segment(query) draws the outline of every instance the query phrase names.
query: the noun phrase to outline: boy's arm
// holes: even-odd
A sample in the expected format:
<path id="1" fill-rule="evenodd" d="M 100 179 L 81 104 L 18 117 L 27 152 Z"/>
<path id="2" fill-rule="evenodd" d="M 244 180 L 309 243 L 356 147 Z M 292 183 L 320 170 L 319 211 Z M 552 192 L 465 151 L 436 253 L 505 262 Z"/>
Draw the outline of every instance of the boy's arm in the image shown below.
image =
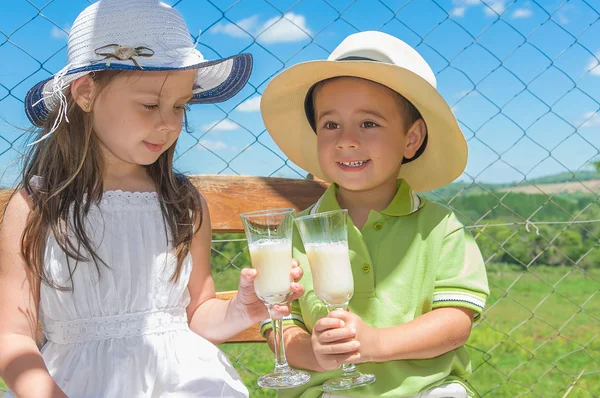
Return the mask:
<path id="1" fill-rule="evenodd" d="M 385 362 L 395 360 L 427 359 L 436 357 L 463 345 L 469 337 L 472 324 L 473 313 L 471 309 L 460 307 L 444 307 L 422 315 L 412 321 L 396 326 L 384 328 L 372 328 L 362 321 L 358 315 L 348 312 L 338 311 L 331 313 L 328 319 L 342 320 L 346 325 L 338 331 L 334 329 L 330 329 L 321 336 L 324 346 L 323 350 L 338 354 L 354 352 L 343 347 L 341 340 L 337 340 L 335 335 L 345 328 L 350 333 L 355 330 L 356 339 L 360 344 L 358 350 L 360 357 L 356 362 Z M 328 345 L 324 343 L 332 338 L 336 340 Z M 324 317 L 322 323 L 329 322 Z"/>

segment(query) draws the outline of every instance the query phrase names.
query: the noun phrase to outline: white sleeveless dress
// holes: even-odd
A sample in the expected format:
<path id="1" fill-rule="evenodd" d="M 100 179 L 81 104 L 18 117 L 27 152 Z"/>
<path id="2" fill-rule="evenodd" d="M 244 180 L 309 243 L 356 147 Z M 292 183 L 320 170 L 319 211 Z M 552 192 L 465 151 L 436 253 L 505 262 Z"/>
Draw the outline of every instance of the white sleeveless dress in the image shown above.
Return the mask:
<path id="1" fill-rule="evenodd" d="M 179 280 L 174 282 L 169 281 L 177 260 L 167 241 L 165 226 L 156 193 L 130 193 L 110 190 L 104 194 L 100 205 L 93 207 L 87 219 L 86 230 L 97 248 L 97 253 L 111 269 L 101 266 L 100 278 L 93 263 L 80 263 L 74 273 L 74 291 L 60 291 L 42 284 L 40 295 L 40 319 L 48 341 L 42 349 L 42 355 L 52 377 L 70 398 L 93 397 L 120 398 L 155 397 L 248 397 L 248 391 L 223 352 L 215 346 L 189 329 L 185 310 L 190 300 L 187 286 L 192 266 L 191 255 L 186 258 Z M 45 251 L 45 266 L 54 280 L 65 286 L 70 286 L 66 256 L 51 235 Z"/>

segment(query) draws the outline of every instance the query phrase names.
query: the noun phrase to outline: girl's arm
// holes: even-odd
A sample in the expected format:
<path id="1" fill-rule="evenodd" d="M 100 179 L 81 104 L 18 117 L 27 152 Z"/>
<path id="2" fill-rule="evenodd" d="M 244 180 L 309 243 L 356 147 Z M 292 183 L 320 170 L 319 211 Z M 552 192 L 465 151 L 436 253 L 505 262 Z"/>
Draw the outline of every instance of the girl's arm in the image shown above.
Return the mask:
<path id="1" fill-rule="evenodd" d="M 188 319 L 191 330 L 216 344 L 224 342 L 256 323 L 270 317 L 265 306 L 257 297 L 254 292 L 253 281 L 256 275 L 256 269 L 242 268 L 237 296 L 229 300 L 216 299 L 214 285 L 210 265 L 211 235 L 212 235 L 210 218 L 206 202 L 202 198 L 202 207 L 203 215 L 201 227 L 194 236 L 191 247 L 193 266 L 188 286 L 191 300 L 187 308 Z M 293 295 L 292 300 L 300 296 L 303 292 L 303 287 L 295 281 L 292 286 Z M 301 279 L 301 268 L 297 266 L 292 271 L 293 280 Z M 282 316 L 289 313 L 289 308 L 276 306 L 278 314 Z"/>
<path id="2" fill-rule="evenodd" d="M 16 397 L 66 397 L 50 376 L 36 344 L 39 296 L 39 280 L 29 272 L 21 255 L 21 238 L 30 210 L 30 205 L 26 192 L 22 191 L 13 196 L 7 207 L 4 219 L 0 227 L 0 315 L 0 376 Z"/>
<path id="3" fill-rule="evenodd" d="M 283 338 L 288 362 L 292 367 L 306 369 L 318 372 L 324 372 L 328 370 L 320 366 L 316 358 L 311 341 L 311 334 L 304 329 L 296 325 L 288 325 L 283 327 Z M 340 356 L 336 358 L 341 363 L 351 363 L 356 357 L 356 353 L 349 354 Z M 267 330 L 265 336 L 268 344 L 273 352 L 275 348 L 274 339 L 272 330 Z"/>

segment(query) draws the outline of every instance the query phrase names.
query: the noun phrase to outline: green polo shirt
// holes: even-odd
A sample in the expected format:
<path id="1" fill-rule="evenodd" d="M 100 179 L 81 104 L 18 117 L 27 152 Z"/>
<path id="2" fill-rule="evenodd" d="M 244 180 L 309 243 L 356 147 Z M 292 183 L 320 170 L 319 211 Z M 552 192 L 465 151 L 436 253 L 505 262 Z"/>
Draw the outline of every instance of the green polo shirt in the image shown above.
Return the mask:
<path id="1" fill-rule="evenodd" d="M 381 212 L 371 211 L 362 229 L 358 229 L 349 218 L 348 231 L 349 249 L 355 288 L 355 292 L 349 304 L 349 310 L 357 314 L 371 327 L 380 328 L 396 326 L 410 321 L 436 308 L 448 306 L 466 307 L 475 311 L 476 321 L 480 316 L 489 292 L 484 262 L 474 239 L 448 208 L 418 197 L 406 182 L 399 180 L 397 193 L 387 208 Z M 452 381 L 461 383 L 469 390 L 464 381 L 471 371 L 470 360 L 465 347 L 460 347 L 433 359 L 391 361 L 383 363 L 364 363 L 356 366 L 361 372 L 376 374 L 376 382 L 368 386 L 335 393 L 339 395 L 361 397 L 396 397 L 411 396 L 438 385 Z M 295 229 L 293 240 L 293 257 L 299 260 L 304 272 L 302 281 L 306 293 L 292 305 L 293 313 L 285 322 L 297 324 L 310 332 L 317 320 L 327 314 L 326 306 L 315 296 L 310 268 L 299 233 Z M 321 397 L 322 383 L 342 371 L 322 373 L 312 372 L 310 383 L 297 388 L 279 391 L 281 397 Z M 337 199 L 338 185 L 332 184 L 317 203 L 302 214 L 317 213 L 340 209 Z M 263 332 L 270 326 L 264 324 Z"/>

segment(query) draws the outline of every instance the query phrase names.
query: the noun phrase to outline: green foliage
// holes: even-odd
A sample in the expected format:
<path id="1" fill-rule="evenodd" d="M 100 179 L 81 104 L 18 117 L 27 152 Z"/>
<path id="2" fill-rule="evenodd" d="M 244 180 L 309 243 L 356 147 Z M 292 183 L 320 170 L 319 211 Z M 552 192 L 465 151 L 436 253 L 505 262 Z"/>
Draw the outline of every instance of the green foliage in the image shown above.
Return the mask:
<path id="1" fill-rule="evenodd" d="M 577 264 L 584 268 L 600 267 L 599 241 L 600 233 L 600 222 L 577 224 L 572 221 L 600 220 L 600 208 L 597 198 L 592 195 L 571 195 L 555 196 L 549 199 L 547 195 L 540 194 L 536 195 L 521 193 L 507 193 L 494 192 L 460 196 L 451 201 L 449 205 L 465 225 L 472 231 L 487 263 L 512 263 L 526 266 L 535 265 L 570 265 Z M 532 223 L 527 227 L 522 224 L 528 219 Z M 438 198 L 438 202 L 448 205 Z"/>

